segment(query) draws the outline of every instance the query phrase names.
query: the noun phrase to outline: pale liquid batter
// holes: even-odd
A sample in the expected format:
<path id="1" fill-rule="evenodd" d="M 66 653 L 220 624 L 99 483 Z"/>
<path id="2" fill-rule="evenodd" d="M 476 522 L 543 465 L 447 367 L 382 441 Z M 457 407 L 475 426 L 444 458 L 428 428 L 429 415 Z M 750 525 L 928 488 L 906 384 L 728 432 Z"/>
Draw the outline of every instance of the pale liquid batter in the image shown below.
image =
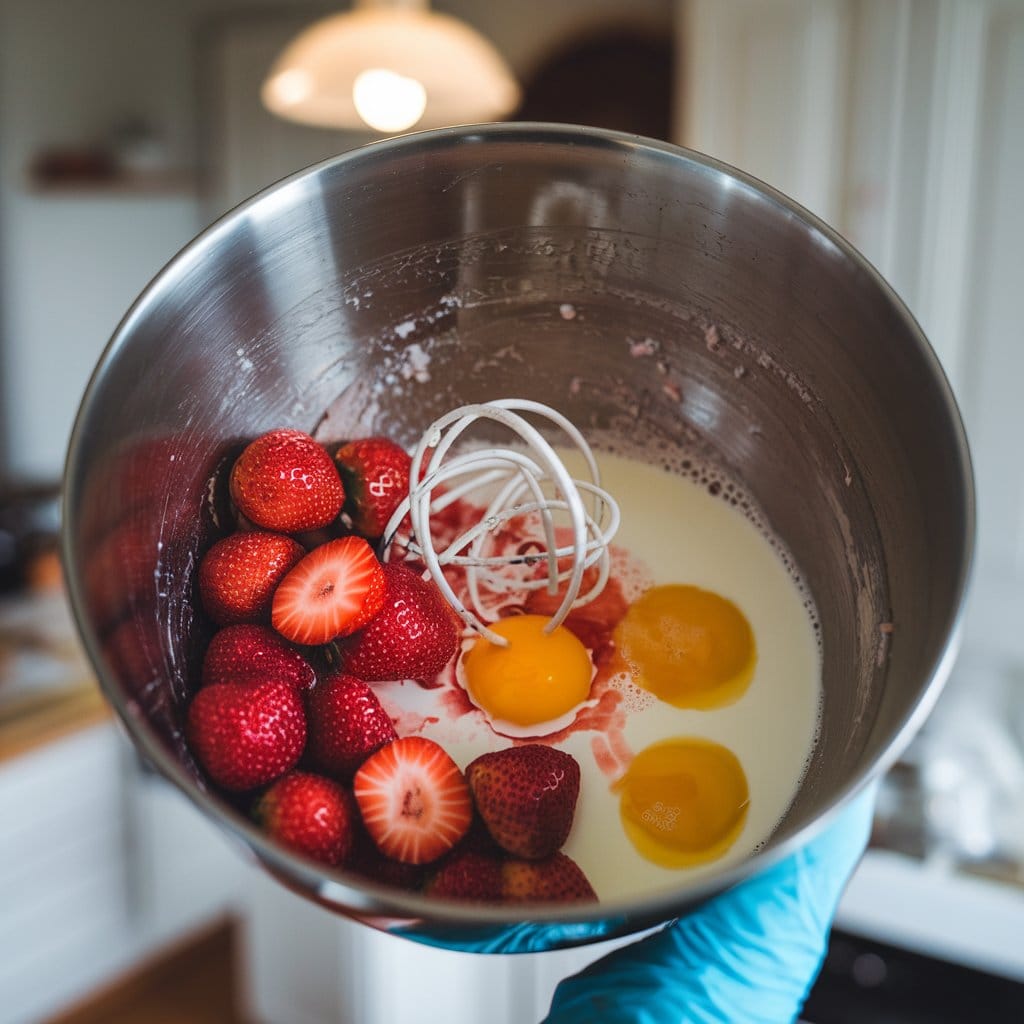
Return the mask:
<path id="1" fill-rule="evenodd" d="M 615 563 L 641 569 L 620 579 L 630 601 L 651 584 L 688 584 L 714 592 L 731 601 L 744 613 L 754 633 L 758 659 L 749 687 L 735 703 L 706 710 L 682 709 L 661 701 L 622 676 L 613 682 L 622 697 L 614 717 L 599 730 L 591 726 L 556 735 L 553 744 L 573 755 L 581 766 L 582 784 L 573 827 L 564 849 L 582 868 L 602 901 L 652 895 L 716 873 L 751 856 L 771 835 L 796 793 L 814 744 L 819 719 L 820 659 L 811 604 L 778 551 L 758 526 L 728 502 L 685 477 L 619 456 L 597 453 L 603 486 L 619 501 L 623 522 L 612 547 L 629 552 Z M 634 755 L 662 739 L 696 737 L 722 744 L 740 760 L 749 788 L 749 801 L 742 829 L 732 846 L 716 860 L 690 867 L 665 868 L 640 855 L 620 822 L 619 797 L 612 787 Z M 510 739 L 495 734 L 479 711 L 453 713 L 445 688 L 424 690 L 411 683 L 376 685 L 387 709 L 398 719 L 398 732 L 423 734 L 442 744 L 462 768 L 481 752 L 509 746 Z M 561 453 L 572 471 L 575 454 Z"/>

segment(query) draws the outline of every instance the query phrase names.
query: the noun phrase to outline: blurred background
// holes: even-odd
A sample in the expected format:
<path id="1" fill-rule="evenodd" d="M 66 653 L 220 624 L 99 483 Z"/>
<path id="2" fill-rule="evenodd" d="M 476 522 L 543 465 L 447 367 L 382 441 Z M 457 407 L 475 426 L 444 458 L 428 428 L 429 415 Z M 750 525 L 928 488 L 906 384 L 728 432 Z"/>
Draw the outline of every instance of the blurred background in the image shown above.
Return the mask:
<path id="1" fill-rule="evenodd" d="M 122 314 L 153 274 L 199 230 L 253 192 L 315 161 L 383 136 L 369 124 L 403 131 L 403 110 L 361 108 L 333 127 L 313 127 L 275 116 L 262 101 L 304 107 L 303 80 L 274 63 L 297 33 L 342 7 L 302 0 L 0 0 L 0 822 L 0 1022 L 205 1021 L 327 1022 L 528 1020 L 541 1017 L 556 981 L 600 950 L 485 960 L 424 949 L 339 921 L 262 878 L 199 814 L 140 765 L 98 696 L 64 605 L 56 548 L 62 463 L 72 420 L 90 372 Z M 1018 450 L 1024 431 L 1024 335 L 1016 302 L 1024 282 L 1024 203 L 1024 3 L 1019 0 L 560 0 L 440 0 L 432 7 L 474 28 L 494 47 L 499 78 L 469 91 L 491 96 L 503 117 L 607 126 L 688 145 L 737 165 L 793 196 L 850 238 L 891 282 L 928 333 L 958 396 L 972 445 L 979 493 L 978 559 L 960 658 L 934 716 L 882 787 L 871 847 L 843 902 L 830 955 L 804 1014 L 810 1022 L 1024 1020 L 1024 462 Z M 429 96 L 416 125 L 480 120 L 480 114 L 430 108 Z"/>

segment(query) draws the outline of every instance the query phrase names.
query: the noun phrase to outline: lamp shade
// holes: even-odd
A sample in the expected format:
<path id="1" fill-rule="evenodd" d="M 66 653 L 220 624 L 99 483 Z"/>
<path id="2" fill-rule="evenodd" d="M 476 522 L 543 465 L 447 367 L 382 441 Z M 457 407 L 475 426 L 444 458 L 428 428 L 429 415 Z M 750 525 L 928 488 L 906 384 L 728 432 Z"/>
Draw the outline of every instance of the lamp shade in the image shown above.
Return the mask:
<path id="1" fill-rule="evenodd" d="M 283 118 L 315 126 L 346 129 L 371 127 L 385 133 L 495 120 L 508 115 L 519 102 L 520 88 L 499 53 L 489 41 L 458 19 L 419 7 L 367 5 L 317 21 L 298 35 L 279 56 L 263 85 L 261 96 L 265 107 Z"/>

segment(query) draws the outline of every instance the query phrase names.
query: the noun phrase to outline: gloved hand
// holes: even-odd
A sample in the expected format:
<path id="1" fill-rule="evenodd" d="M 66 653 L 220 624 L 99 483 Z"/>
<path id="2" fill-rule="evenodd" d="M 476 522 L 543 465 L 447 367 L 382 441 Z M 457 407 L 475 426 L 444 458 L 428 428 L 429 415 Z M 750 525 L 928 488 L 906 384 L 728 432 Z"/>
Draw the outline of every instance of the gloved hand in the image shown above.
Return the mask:
<path id="1" fill-rule="evenodd" d="M 820 968 L 838 901 L 868 841 L 876 786 L 860 794 L 822 833 L 799 851 L 637 942 L 614 951 L 558 985 L 545 1024 L 785 1024 L 795 1019 Z M 582 939 L 614 934 L 620 921 L 549 926 L 525 924 L 513 930 L 462 938 L 456 947 L 481 952 L 523 952 L 573 944 Z M 408 937 L 452 948 L 456 945 L 440 932 L 432 937 L 411 933 Z"/>
<path id="2" fill-rule="evenodd" d="M 580 973 L 559 983 L 546 1024 L 579 1024 L 601 1020 L 602 1024 L 651 1024 L 670 1021 L 679 1024 L 785 1024 L 795 1019 L 819 970 L 838 901 L 868 841 L 876 787 L 866 790 L 823 832 L 802 849 L 643 940 L 610 953 Z"/>

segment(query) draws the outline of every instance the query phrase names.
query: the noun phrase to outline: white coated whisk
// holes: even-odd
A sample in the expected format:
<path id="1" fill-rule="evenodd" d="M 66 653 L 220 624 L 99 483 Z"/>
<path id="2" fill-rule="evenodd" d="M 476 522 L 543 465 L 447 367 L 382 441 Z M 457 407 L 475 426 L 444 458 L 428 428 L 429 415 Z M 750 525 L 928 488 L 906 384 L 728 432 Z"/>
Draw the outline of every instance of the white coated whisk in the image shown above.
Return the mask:
<path id="1" fill-rule="evenodd" d="M 620 523 L 618 504 L 600 485 L 600 473 L 590 447 L 578 429 L 560 413 L 542 403 L 523 399 L 504 399 L 456 408 L 430 424 L 412 455 L 409 496 L 397 507 L 383 535 L 382 547 L 385 560 L 405 516 L 409 517 L 412 532 L 405 546 L 410 553 L 422 559 L 429 574 L 465 624 L 500 647 L 509 642 L 485 625 L 498 615 L 486 605 L 482 583 L 493 593 L 546 588 L 553 596 L 567 580 L 565 595 L 544 629 L 549 634 L 562 623 L 571 610 L 595 598 L 607 584 L 610 568 L 609 544 Z M 487 495 L 481 518 L 440 551 L 436 550 L 430 517 L 474 491 Z M 539 550 L 524 554 L 487 554 L 487 539 L 508 520 L 527 516 L 537 516 L 544 538 Z M 517 435 L 522 448 L 479 447 L 453 453 L 453 444 L 474 422 L 492 419 Z M 583 457 L 590 480 L 574 480 L 550 442 L 518 412 L 531 413 L 556 425 Z M 460 599 L 445 576 L 445 566 L 464 567 L 471 610 Z M 554 515 L 557 511 L 568 515 L 573 542 L 558 547 Z M 584 572 L 595 565 L 599 569 L 593 585 L 581 595 Z M 540 577 L 528 571 L 539 562 L 547 563 L 547 575 Z M 435 498 L 432 492 L 442 484 L 452 484 Z M 514 566 L 525 567 L 521 577 L 508 572 Z M 558 563 L 570 557 L 568 568 Z"/>

